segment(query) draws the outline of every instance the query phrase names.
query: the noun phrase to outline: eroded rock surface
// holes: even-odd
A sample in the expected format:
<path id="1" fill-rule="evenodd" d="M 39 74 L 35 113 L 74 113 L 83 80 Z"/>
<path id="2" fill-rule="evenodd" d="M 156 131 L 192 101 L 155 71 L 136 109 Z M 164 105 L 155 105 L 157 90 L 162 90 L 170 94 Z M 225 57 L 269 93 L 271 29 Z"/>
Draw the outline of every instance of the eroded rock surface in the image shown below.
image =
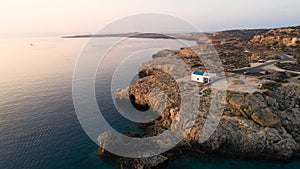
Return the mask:
<path id="1" fill-rule="evenodd" d="M 162 164 L 175 154 L 180 154 L 182 149 L 195 152 L 214 153 L 220 153 L 260 158 L 261 157 L 279 159 L 287 159 L 300 156 L 300 85 L 294 84 L 289 84 L 281 85 L 279 81 L 273 78 L 269 78 L 271 84 L 279 84 L 271 89 L 262 88 L 259 92 L 249 93 L 245 93 L 234 91 L 226 91 L 226 96 L 221 98 L 220 91 L 211 89 L 210 86 L 205 86 L 196 83 L 184 86 L 185 95 L 190 97 L 192 103 L 199 98 L 198 104 L 182 105 L 187 103 L 182 103 L 182 94 L 179 89 L 180 83 L 184 83 L 184 76 L 180 74 L 176 78 L 182 77 L 182 81 L 177 81 L 165 72 L 176 72 L 177 68 L 172 65 L 157 65 L 156 69 L 151 67 L 149 63 L 145 63 L 140 69 L 140 79 L 127 89 L 118 90 L 116 94 L 117 99 L 131 99 L 135 104 L 143 106 L 147 105 L 154 111 L 158 113 L 161 117 L 153 122 L 141 125 L 145 131 L 145 133 L 142 138 L 157 136 L 168 129 L 177 131 L 183 136 L 183 140 L 174 148 L 160 155 L 149 158 L 132 159 L 122 158 L 122 168 L 150 168 Z M 211 101 L 214 96 L 220 96 L 224 105 L 224 111 L 217 128 L 212 134 L 207 141 L 201 142 L 202 127 L 207 119 Z M 192 51 L 185 49 L 181 49 L 184 51 L 175 51 L 176 54 L 183 58 L 184 62 L 190 64 L 192 69 L 196 69 L 201 70 L 202 63 L 195 59 Z M 101 146 L 109 144 L 109 141 L 105 143 L 105 134 L 99 136 L 98 140 Z M 161 50 L 154 58 L 167 57 L 170 53 Z M 107 136 L 114 137 L 106 133 Z M 187 58 L 185 55 L 191 55 Z M 185 106 L 184 110 L 181 106 Z"/>
<path id="2" fill-rule="evenodd" d="M 197 152 L 197 151 L 209 153 L 214 152 L 255 157 L 263 157 L 281 159 L 287 159 L 293 157 L 299 157 L 300 127 L 300 112 L 299 108 L 300 92 L 300 85 L 288 85 L 282 86 L 270 92 L 270 90 L 252 93 L 242 93 L 227 91 L 227 97 L 223 99 L 225 103 L 225 109 L 220 122 L 217 128 L 207 141 L 203 143 L 199 142 L 202 127 L 206 119 L 210 104 L 211 94 L 209 94 L 209 87 L 198 86 L 200 95 L 200 108 L 194 120 L 190 121 L 185 119 L 180 114 L 180 94 L 177 86 L 174 80 L 166 75 L 161 74 L 157 77 L 152 74 L 139 80 L 130 87 L 128 91 L 128 95 L 134 95 L 136 103 L 141 104 L 149 104 L 153 110 L 159 112 L 162 118 L 143 126 L 146 134 L 142 137 L 150 137 L 158 135 L 167 129 L 176 130 L 180 127 L 184 140 L 179 144 L 186 149 Z M 123 168 L 151 168 L 151 166 L 156 166 L 165 162 L 168 158 L 172 157 L 172 153 L 167 152 L 161 156 L 156 156 L 152 158 L 132 159 L 122 159 L 122 164 Z M 166 93 L 166 98 L 159 95 L 151 95 L 152 88 L 158 88 Z M 167 99 L 165 106 L 161 108 L 160 99 Z M 155 101 L 149 101 L 154 99 L 155 97 Z"/>

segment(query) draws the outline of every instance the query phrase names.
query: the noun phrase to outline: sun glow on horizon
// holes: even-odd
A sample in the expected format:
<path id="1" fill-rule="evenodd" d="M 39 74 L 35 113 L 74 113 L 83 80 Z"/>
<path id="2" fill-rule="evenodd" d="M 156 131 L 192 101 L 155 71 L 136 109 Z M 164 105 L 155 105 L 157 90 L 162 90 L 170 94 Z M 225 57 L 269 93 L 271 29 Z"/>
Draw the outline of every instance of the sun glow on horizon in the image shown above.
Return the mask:
<path id="1" fill-rule="evenodd" d="M 180 17 L 196 25 L 201 30 L 208 32 L 227 29 L 248 28 L 277 27 L 290 26 L 300 24 L 299 12 L 300 1 L 296 0 L 288 0 L 284 1 L 278 0 L 246 0 L 242 1 L 234 0 L 188 0 L 184 1 L 174 0 L 158 1 L 160 0 L 144 1 L 133 0 L 125 1 L 110 0 L 112 1 L 84 0 L 28 0 L 24 1 L 14 0 L 4 0 L 0 2 L 0 25 L 1 27 L 0 34 L 33 33 L 40 33 L 71 32 L 69 33 L 81 32 L 85 33 L 87 32 L 94 33 L 106 25 L 118 19 L 135 14 L 146 13 L 162 13 Z"/>

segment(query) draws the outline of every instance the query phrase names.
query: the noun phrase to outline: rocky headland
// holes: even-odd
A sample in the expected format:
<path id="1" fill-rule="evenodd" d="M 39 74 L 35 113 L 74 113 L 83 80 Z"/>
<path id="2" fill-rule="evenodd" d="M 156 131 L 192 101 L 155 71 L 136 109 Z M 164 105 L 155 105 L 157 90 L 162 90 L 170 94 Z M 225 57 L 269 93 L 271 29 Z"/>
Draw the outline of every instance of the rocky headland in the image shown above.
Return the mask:
<path id="1" fill-rule="evenodd" d="M 136 159 L 120 157 L 121 164 L 121 168 L 126 169 L 131 169 L 150 168 L 162 166 L 169 160 L 184 153 L 207 154 L 220 154 L 232 156 L 258 158 L 266 158 L 283 160 L 287 160 L 293 158 L 300 158 L 300 83 L 289 83 L 289 81 L 294 81 L 295 75 L 285 72 L 274 73 L 257 79 L 259 82 L 256 91 L 243 92 L 236 90 L 226 90 L 224 96 L 217 90 L 208 85 L 199 84 L 187 86 L 186 90 L 192 93 L 196 90 L 199 97 L 199 109 L 195 112 L 193 120 L 187 120 L 180 113 L 182 99 L 178 84 L 173 77 L 164 72 L 175 71 L 175 68 L 165 62 L 160 65 L 157 65 L 159 69 L 151 68 L 151 62 L 142 65 L 139 71 L 140 79 L 127 89 L 121 89 L 116 92 L 117 100 L 129 99 L 134 104 L 143 107 L 148 107 L 152 110 L 158 113 L 160 117 L 152 122 L 139 125 L 145 131 L 144 135 L 140 136 L 134 133 L 124 133 L 128 136 L 144 138 L 149 137 L 156 136 L 167 130 L 176 130 L 180 129 L 183 139 L 177 146 L 166 152 L 159 155 L 147 158 L 138 158 Z M 221 119 L 216 129 L 206 142 L 200 141 L 202 127 L 207 119 L 211 102 L 214 97 L 220 97 L 224 105 Z M 153 58 L 161 58 L 165 60 L 171 52 L 180 58 L 194 70 L 205 70 L 204 65 L 190 48 L 183 48 L 175 51 L 163 50 L 154 55 Z M 249 44 L 254 43 L 255 39 L 258 39 L 257 32 L 249 31 L 250 38 L 244 34 L 236 33 L 243 44 Z M 106 140 L 107 133 L 99 136 L 98 140 L 100 145 L 106 145 L 113 144 L 113 140 Z M 220 57 L 223 63 L 232 62 L 232 56 L 228 59 L 224 53 Z M 160 94 L 153 95 L 153 89 L 158 89 L 167 95 L 164 97 Z M 244 52 L 244 49 L 237 43 L 232 49 Z M 268 30 L 259 30 L 258 34 L 265 34 Z M 166 100 L 163 109 L 160 103 Z M 218 33 L 212 36 L 218 37 L 223 33 Z M 247 52 L 240 57 L 248 57 Z M 220 40 L 214 44 L 223 44 Z M 219 52 L 222 48 L 215 47 Z M 102 153 L 106 153 L 103 148 L 101 147 Z M 235 59 L 236 63 L 238 63 L 239 59 Z M 259 39 L 259 44 L 263 41 Z M 227 72 L 225 76 L 230 76 Z M 231 39 L 236 36 L 230 36 Z"/>

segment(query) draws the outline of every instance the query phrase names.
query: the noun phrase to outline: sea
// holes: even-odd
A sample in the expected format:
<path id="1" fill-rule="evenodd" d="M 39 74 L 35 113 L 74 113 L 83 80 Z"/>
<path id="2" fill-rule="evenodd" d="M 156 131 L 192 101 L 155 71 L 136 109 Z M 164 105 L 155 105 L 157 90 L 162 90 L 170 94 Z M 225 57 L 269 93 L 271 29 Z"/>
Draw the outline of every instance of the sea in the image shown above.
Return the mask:
<path id="1" fill-rule="evenodd" d="M 72 97 L 72 82 L 73 74 L 77 59 L 88 42 L 89 38 L 75 39 L 63 39 L 58 36 L 29 36 L 25 37 L 6 37 L 0 38 L 0 169 L 117 169 L 120 165 L 118 161 L 112 158 L 102 157 L 98 155 L 98 145 L 92 141 L 82 128 L 75 112 Z M 170 169 L 227 169 L 231 168 L 262 169 L 270 168 L 275 169 L 293 169 L 300 168 L 300 163 L 299 159 L 286 162 L 269 160 L 236 158 L 220 156 L 198 157 L 185 155 L 179 158 L 169 161 L 165 168 Z M 111 92 L 109 87 L 111 82 L 111 74 L 115 70 L 107 68 L 107 72 L 98 72 L 95 82 L 96 86 L 95 89 L 97 101 L 101 102 L 101 110 L 112 127 L 121 132 L 129 131 L 138 132 L 144 132 L 138 128 L 138 124 L 131 122 L 120 115 L 111 101 Z M 115 41 L 110 38 L 99 38 L 99 44 L 94 48 L 101 48 L 101 44 L 106 44 Z M 138 39 L 140 45 L 147 43 L 150 39 Z M 127 63 L 129 67 L 131 63 Z"/>

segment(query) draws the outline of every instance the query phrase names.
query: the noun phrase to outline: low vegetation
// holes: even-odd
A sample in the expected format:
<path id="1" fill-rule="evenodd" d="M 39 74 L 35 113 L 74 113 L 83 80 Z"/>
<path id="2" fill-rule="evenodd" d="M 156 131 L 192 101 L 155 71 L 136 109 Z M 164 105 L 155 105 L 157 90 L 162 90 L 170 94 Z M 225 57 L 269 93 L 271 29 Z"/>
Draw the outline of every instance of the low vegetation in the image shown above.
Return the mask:
<path id="1" fill-rule="evenodd" d="M 295 71 L 300 72 L 300 67 L 299 60 L 300 62 L 300 57 L 298 57 L 297 62 L 299 63 L 277 63 L 276 66 L 282 69 L 293 71 Z"/>
<path id="2" fill-rule="evenodd" d="M 263 90 L 267 89 L 273 91 L 277 89 L 277 88 L 281 86 L 279 83 L 269 82 L 262 84 L 261 89 L 265 89 Z"/>
<path id="3" fill-rule="evenodd" d="M 300 64 L 300 47 L 299 47 L 295 50 L 295 54 L 297 61 L 297 63 Z"/>

